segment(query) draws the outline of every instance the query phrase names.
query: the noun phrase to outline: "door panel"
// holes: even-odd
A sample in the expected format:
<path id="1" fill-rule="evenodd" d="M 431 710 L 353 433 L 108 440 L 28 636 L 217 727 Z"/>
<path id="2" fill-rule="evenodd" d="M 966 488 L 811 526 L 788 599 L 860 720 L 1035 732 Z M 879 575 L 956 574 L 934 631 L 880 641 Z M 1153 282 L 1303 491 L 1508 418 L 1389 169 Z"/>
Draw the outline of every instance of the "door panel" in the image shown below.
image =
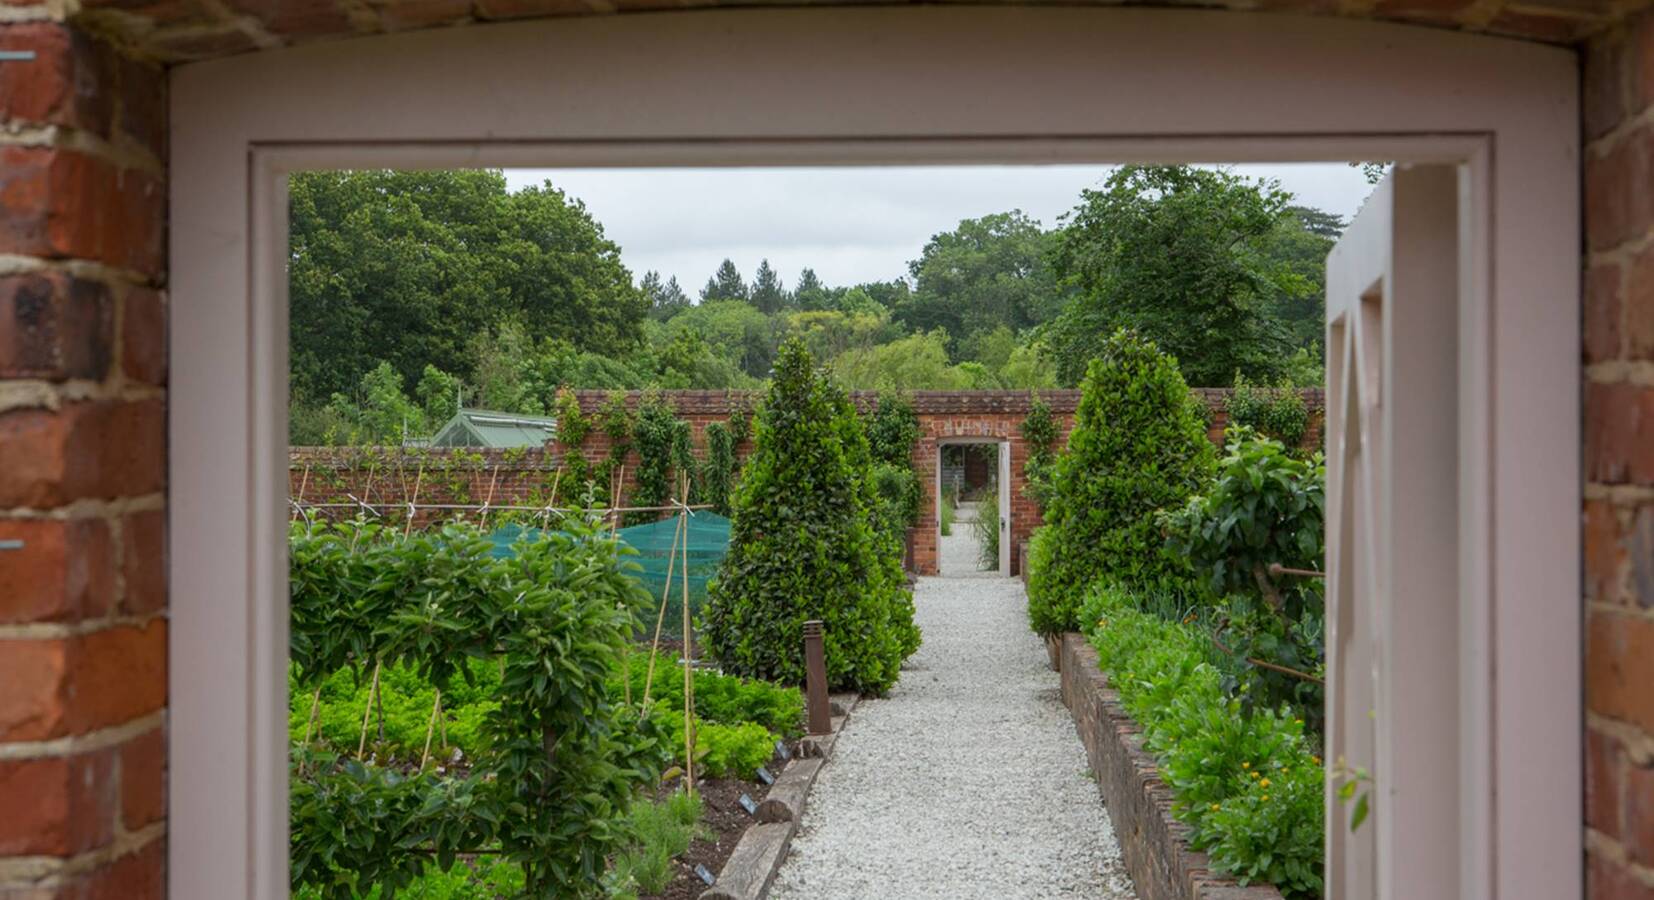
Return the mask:
<path id="1" fill-rule="evenodd" d="M 1342 898 L 1450 898 L 1459 885 L 1460 785 L 1458 666 L 1458 429 L 1457 412 L 1459 276 L 1458 171 L 1452 166 L 1400 167 L 1378 187 L 1329 256 L 1327 267 L 1327 635 L 1327 758 L 1335 767 L 1327 782 L 1327 894 Z M 1370 771 L 1372 815 L 1358 830 L 1349 830 L 1351 807 L 1337 798 L 1338 766 Z"/>

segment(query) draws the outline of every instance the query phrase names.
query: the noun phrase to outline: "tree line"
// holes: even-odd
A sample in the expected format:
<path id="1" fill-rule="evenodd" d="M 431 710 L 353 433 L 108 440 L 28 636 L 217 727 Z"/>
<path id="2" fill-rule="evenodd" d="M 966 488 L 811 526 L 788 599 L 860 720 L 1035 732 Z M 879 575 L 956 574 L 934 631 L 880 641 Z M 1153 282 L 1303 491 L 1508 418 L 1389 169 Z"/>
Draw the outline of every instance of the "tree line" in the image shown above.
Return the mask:
<path id="1" fill-rule="evenodd" d="M 396 442 L 440 427 L 459 404 L 529 414 L 550 412 L 558 388 L 755 388 L 765 383 L 781 343 L 796 337 L 847 388 L 885 390 L 1070 387 L 1077 384 L 1108 334 L 1128 326 L 1176 356 L 1189 382 L 1201 385 L 1312 383 L 1321 377 L 1324 259 L 1344 224 L 1334 215 L 1299 205 L 1278 184 L 1221 170 L 1178 166 L 1128 166 L 1116 170 L 1049 228 L 1017 209 L 970 219 L 932 237 L 899 278 L 831 287 L 806 267 L 789 286 L 765 259 L 749 278 L 727 258 L 692 298 L 673 277 L 651 271 L 634 278 L 618 246 L 581 202 L 548 184 L 511 193 L 500 171 L 304 173 L 292 179 L 290 280 L 292 400 L 290 439 L 295 444 Z"/>

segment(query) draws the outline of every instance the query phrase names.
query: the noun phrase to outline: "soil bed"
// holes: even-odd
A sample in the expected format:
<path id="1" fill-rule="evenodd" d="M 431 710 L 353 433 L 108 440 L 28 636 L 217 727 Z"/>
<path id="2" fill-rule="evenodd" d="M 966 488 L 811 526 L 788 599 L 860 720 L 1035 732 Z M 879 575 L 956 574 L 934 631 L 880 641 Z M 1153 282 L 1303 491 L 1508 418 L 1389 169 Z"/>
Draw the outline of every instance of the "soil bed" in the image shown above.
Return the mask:
<path id="1" fill-rule="evenodd" d="M 696 788 L 703 801 L 701 824 L 712 836 L 710 840 L 696 839 L 685 853 L 673 861 L 673 878 L 662 893 L 646 895 L 641 900 L 694 900 L 709 887 L 694 873 L 697 864 L 718 875 L 748 827 L 757 821 L 738 802 L 744 792 L 757 805 L 767 796 L 769 787 L 761 782 L 730 778 L 698 779 Z M 787 761 L 775 754 L 766 767 L 773 774 L 779 774 Z M 676 779 L 660 787 L 658 797 L 664 797 L 680 788 L 681 779 Z M 787 745 L 796 758 L 799 743 L 791 740 Z"/>

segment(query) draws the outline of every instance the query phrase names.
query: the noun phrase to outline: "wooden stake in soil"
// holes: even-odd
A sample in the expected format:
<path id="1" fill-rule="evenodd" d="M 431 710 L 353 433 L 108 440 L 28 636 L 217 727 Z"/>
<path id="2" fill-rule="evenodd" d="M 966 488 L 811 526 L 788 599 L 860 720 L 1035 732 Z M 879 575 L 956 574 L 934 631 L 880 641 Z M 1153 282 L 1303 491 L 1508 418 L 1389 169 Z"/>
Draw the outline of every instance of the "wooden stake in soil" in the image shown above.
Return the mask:
<path id="1" fill-rule="evenodd" d="M 304 494 L 307 484 L 310 471 L 310 463 L 306 462 L 296 499 L 300 505 L 296 505 L 293 514 L 293 521 L 296 521 L 300 511 L 300 506 L 303 502 Z"/>
<path id="2" fill-rule="evenodd" d="M 627 708 L 631 709 L 632 695 L 630 683 L 630 659 L 633 640 L 629 635 L 622 647 L 623 700 Z M 611 509 L 619 506 L 625 470 L 624 464 L 620 464 L 618 477 L 611 484 Z M 612 513 L 611 520 L 610 541 L 615 540 L 620 518 L 618 513 Z"/>
<path id="3" fill-rule="evenodd" d="M 428 759 L 431 742 L 441 710 L 441 693 L 440 688 L 436 688 L 432 711 L 420 763 L 420 771 L 424 770 Z"/>
<path id="4" fill-rule="evenodd" d="M 408 511 L 408 518 L 405 529 L 404 538 L 410 537 L 417 513 L 417 503 L 422 483 L 424 466 L 422 462 L 416 478 L 416 483 L 410 499 L 407 505 Z"/>
<path id="5" fill-rule="evenodd" d="M 650 701 L 653 675 L 664 621 L 665 609 L 671 589 L 671 582 L 680 541 L 686 538 L 684 518 L 680 515 L 669 557 L 669 566 L 657 615 L 657 619 L 647 671 L 645 688 L 642 703 L 642 709 L 647 709 Z"/>
<path id="6" fill-rule="evenodd" d="M 680 542 L 682 556 L 680 566 L 682 590 L 683 622 L 683 654 L 685 710 L 685 742 L 686 746 L 685 779 L 687 793 L 693 794 L 695 790 L 694 757 L 694 699 L 692 669 L 692 655 L 693 643 L 689 597 L 687 545 L 687 529 L 689 512 L 687 508 L 688 490 L 688 478 L 686 472 L 682 479 L 681 500 L 683 507 L 679 514 L 681 530 L 685 538 Z"/>
<path id="7" fill-rule="evenodd" d="M 378 695 L 382 663 L 376 663 L 372 679 L 370 690 L 365 708 L 358 749 L 358 759 L 362 758 L 365 751 L 365 745 L 369 722 L 371 718 L 375 699 Z"/>

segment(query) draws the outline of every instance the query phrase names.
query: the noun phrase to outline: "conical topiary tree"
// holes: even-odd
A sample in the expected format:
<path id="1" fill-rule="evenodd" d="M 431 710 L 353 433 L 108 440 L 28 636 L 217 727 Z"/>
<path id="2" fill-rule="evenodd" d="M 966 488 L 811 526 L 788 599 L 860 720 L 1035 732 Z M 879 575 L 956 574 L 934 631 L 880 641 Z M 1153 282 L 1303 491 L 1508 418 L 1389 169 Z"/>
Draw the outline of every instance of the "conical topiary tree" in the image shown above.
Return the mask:
<path id="1" fill-rule="evenodd" d="M 1153 514 L 1157 509 L 1180 507 L 1212 477 L 1215 454 L 1200 413 L 1174 359 L 1134 333 L 1119 330 L 1106 342 L 1102 356 L 1090 362 L 1068 447 L 1055 461 L 1044 526 L 1035 533 L 1030 546 L 1029 611 L 1031 628 L 1042 635 L 1077 630 L 1080 602 L 1092 582 L 1102 577 L 1120 586 L 1147 591 L 1181 590 L 1189 580 L 1188 563 L 1168 552 Z"/>
<path id="2" fill-rule="evenodd" d="M 828 682 L 835 688 L 882 694 L 896 681 L 901 660 L 917 646 L 911 602 L 900 579 L 900 559 L 889 560 L 871 522 L 868 449 L 865 438 L 844 394 L 819 373 L 800 341 L 784 343 L 776 359 L 772 381 L 756 421 L 753 450 L 734 496 L 731 546 L 712 585 L 703 614 L 703 645 L 727 672 L 797 685 L 805 680 L 801 625 L 810 618 L 823 620 Z"/>

